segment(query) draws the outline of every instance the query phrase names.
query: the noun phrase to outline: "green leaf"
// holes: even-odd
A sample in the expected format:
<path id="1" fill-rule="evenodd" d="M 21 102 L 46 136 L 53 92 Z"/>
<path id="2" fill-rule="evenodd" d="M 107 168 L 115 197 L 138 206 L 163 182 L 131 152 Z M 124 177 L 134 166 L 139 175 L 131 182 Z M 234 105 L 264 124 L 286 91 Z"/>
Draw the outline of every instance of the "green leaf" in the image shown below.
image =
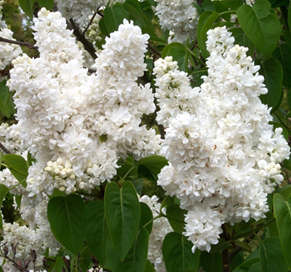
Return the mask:
<path id="1" fill-rule="evenodd" d="M 229 30 L 232 34 L 232 35 L 235 39 L 235 44 L 246 47 L 251 48 L 252 45 L 250 41 L 243 30 L 240 28 L 233 28 Z"/>
<path id="2" fill-rule="evenodd" d="M 19 4 L 19 5 L 26 15 L 29 16 L 32 20 L 33 16 L 33 10 L 34 0 L 18 0 Z"/>
<path id="3" fill-rule="evenodd" d="M 291 87 L 291 48 L 286 44 L 280 44 L 275 50 L 273 54 L 274 57 L 278 59 L 281 64 L 283 68 L 283 85 L 288 89 L 290 89 Z"/>
<path id="4" fill-rule="evenodd" d="M 243 1 L 241 0 L 222 0 L 221 3 L 226 7 L 232 9 L 230 10 L 235 10 L 239 8 L 243 3 Z"/>
<path id="5" fill-rule="evenodd" d="M 109 238 L 106 246 L 106 250 L 108 258 L 109 263 L 112 271 L 115 272 L 131 272 L 144 271 L 146 266 L 148 250 L 149 235 L 147 230 L 145 228 L 141 228 L 138 232 L 133 244 L 131 248 L 123 261 L 119 259 L 118 255 L 111 239 Z"/>
<path id="6" fill-rule="evenodd" d="M 55 262 L 54 266 L 54 270 L 52 271 L 57 272 L 61 272 L 65 271 L 63 269 L 64 266 L 65 268 L 65 265 L 63 259 L 60 257 L 58 257 Z"/>
<path id="7" fill-rule="evenodd" d="M 81 197 L 76 195 L 71 195 L 64 197 L 57 197 L 50 199 L 48 204 L 47 215 L 50 225 L 52 231 L 57 240 L 66 248 L 70 251 L 76 255 L 80 252 L 82 248 L 84 243 L 83 226 L 82 221 L 85 208 L 85 205 Z"/>
<path id="8" fill-rule="evenodd" d="M 153 266 L 151 262 L 148 260 L 147 259 L 145 270 L 144 268 L 144 272 L 156 272 L 156 271 Z"/>
<path id="9" fill-rule="evenodd" d="M 285 186 L 277 190 L 276 189 L 276 193 L 278 193 L 283 197 L 286 202 L 291 194 L 291 184 L 289 184 Z"/>
<path id="10" fill-rule="evenodd" d="M 214 12 L 210 11 L 204 11 L 199 18 L 198 22 L 197 31 L 197 36 L 198 44 L 202 54 L 205 59 L 209 56 L 209 54 L 206 48 L 207 32 L 212 26 L 216 19 L 217 19 L 219 15 L 220 14 L 215 11 Z"/>
<path id="11" fill-rule="evenodd" d="M 52 10 L 54 6 L 54 1 L 52 0 L 36 0 L 42 8 L 43 7 L 44 7 L 49 10 Z"/>
<path id="12" fill-rule="evenodd" d="M 87 245 L 81 252 L 79 257 L 78 255 L 78 261 L 82 272 L 83 271 L 88 271 L 88 269 L 93 265 L 89 265 L 92 263 L 91 257 L 92 253 L 89 248 Z"/>
<path id="13" fill-rule="evenodd" d="M 245 261 L 234 270 L 233 272 L 248 272 L 252 266 L 256 263 L 259 263 L 260 266 L 260 259 L 258 258 L 253 258 Z"/>
<path id="14" fill-rule="evenodd" d="M 126 1 L 123 5 L 124 9 L 136 20 L 140 23 L 145 26 L 146 24 L 142 15 L 142 12 L 140 8 L 139 3 L 137 3 L 134 1 Z"/>
<path id="15" fill-rule="evenodd" d="M 0 209 L 3 203 L 3 199 L 4 200 L 6 195 L 9 191 L 9 190 L 4 184 L 0 184 Z M 0 213 L 0 229 L 3 230 L 3 224 L 2 217 L 2 213 Z"/>
<path id="16" fill-rule="evenodd" d="M 261 267 L 260 263 L 254 263 L 250 268 L 248 272 L 261 272 L 262 270 L 261 271 Z M 264 270 L 263 272 L 265 272 Z"/>
<path id="17" fill-rule="evenodd" d="M 140 202 L 141 213 L 140 228 L 144 226 L 148 231 L 148 233 L 151 233 L 152 229 L 153 221 L 152 223 L 153 215 L 151 210 L 148 206 L 148 205 L 142 202 Z"/>
<path id="18" fill-rule="evenodd" d="M 105 210 L 107 223 L 111 238 L 115 248 L 121 260 L 124 260 L 134 241 L 137 233 L 140 221 L 140 207 L 136 192 L 134 187 L 131 182 L 126 182 L 119 190 L 119 186 L 113 182 L 107 184 L 105 191 Z"/>
<path id="19" fill-rule="evenodd" d="M 291 35 L 291 1 L 289 1 L 288 14 L 288 25 L 290 33 Z"/>
<path id="20" fill-rule="evenodd" d="M 175 205 L 168 207 L 166 211 L 167 218 L 170 224 L 174 231 L 180 234 L 182 234 L 184 230 L 184 220 L 186 212 L 186 211 L 181 209 L 178 205 Z"/>
<path id="21" fill-rule="evenodd" d="M 22 156 L 13 154 L 7 154 L 3 156 L 3 163 L 7 165 L 10 171 L 17 180 L 22 183 L 23 186 L 26 187 L 25 181 L 28 175 L 28 164 L 27 162 Z"/>
<path id="22" fill-rule="evenodd" d="M 260 249 L 261 269 L 262 271 L 267 272 L 279 271 L 286 272 L 288 271 L 288 268 L 284 258 L 280 242 L 280 239 L 276 237 L 272 237 L 272 238 L 265 239 L 264 241 L 260 240 L 260 244 L 259 245 Z M 289 244 L 289 248 L 290 250 L 290 246 Z"/>
<path id="23" fill-rule="evenodd" d="M 108 231 L 107 227 L 103 201 L 95 201 L 88 203 L 85 209 L 83 219 L 83 223 L 84 235 L 88 245 L 93 254 L 99 261 L 104 266 L 106 259 L 106 253 L 105 248 L 106 244 L 106 240 L 108 236 Z"/>
<path id="24" fill-rule="evenodd" d="M 152 181 L 157 181 L 157 176 L 160 172 L 163 167 L 168 164 L 167 160 L 164 157 L 156 155 L 153 155 L 145 158 L 143 158 L 137 162 L 136 166 L 138 167 L 138 174 Z"/>
<path id="25" fill-rule="evenodd" d="M 139 179 L 134 179 L 132 182 L 135 188 L 137 193 L 140 195 L 142 194 L 143 184 L 143 179 L 141 178 L 137 178 Z"/>
<path id="26" fill-rule="evenodd" d="M 34 161 L 35 162 L 37 161 L 33 158 L 32 157 L 30 152 L 28 152 L 27 155 L 27 162 L 30 167 Z"/>
<path id="27" fill-rule="evenodd" d="M 106 36 L 109 36 L 110 34 L 106 27 L 105 20 L 103 16 L 99 22 L 99 28 L 102 34 Z"/>
<path id="28" fill-rule="evenodd" d="M 5 80 L 0 83 L 0 112 L 8 118 L 12 117 L 16 111 L 15 108 L 12 96 L 14 95 L 8 90 L 10 89 L 6 86 L 6 82 Z"/>
<path id="29" fill-rule="evenodd" d="M 291 223 L 291 201 L 290 196 L 287 201 L 279 194 L 277 192 L 274 196 L 274 211 L 275 215 L 281 243 L 283 252 L 290 271 L 291 267 L 291 253 L 290 249 L 291 239 L 291 227 L 290 229 Z"/>
<path id="30" fill-rule="evenodd" d="M 200 257 L 200 261 L 204 271 L 207 272 L 213 272 L 213 271 L 217 272 L 221 272 L 223 271 L 222 268 L 223 267 L 221 255 L 219 252 L 215 253 L 212 253 L 202 252 Z"/>
<path id="31" fill-rule="evenodd" d="M 282 67 L 279 61 L 273 57 L 272 57 L 268 60 L 264 61 L 261 65 L 260 74 L 264 76 L 265 80 L 265 83 L 268 90 L 268 93 L 260 96 L 261 101 L 268 106 L 273 108 L 272 110 L 276 109 L 279 105 L 281 103 L 281 99 L 283 91 L 282 89 L 283 71 Z"/>
<path id="32" fill-rule="evenodd" d="M 281 25 L 276 13 L 271 9 L 271 6 L 268 0 L 257 0 L 253 6 L 245 5 L 240 6 L 236 13 L 240 24 L 242 28 L 250 40 L 260 52 L 262 52 L 266 59 L 270 58 L 276 46 L 277 42 L 280 37 L 281 33 Z"/>
<path id="33" fill-rule="evenodd" d="M 255 264 L 258 263 L 260 266 L 260 259 L 258 258 L 253 258 L 245 261 L 234 270 L 233 272 L 248 272 L 251 267 Z"/>
<path id="34" fill-rule="evenodd" d="M 118 30 L 119 25 L 123 23 L 123 19 L 126 18 L 128 14 L 120 3 L 117 3 L 113 6 L 107 6 L 104 11 L 104 23 L 106 26 L 107 31 L 110 33 L 115 31 Z"/>
<path id="35" fill-rule="evenodd" d="M 173 42 L 166 46 L 163 50 L 161 55 L 163 59 L 164 58 L 167 56 L 172 56 L 174 61 L 177 61 L 179 68 L 179 70 L 187 72 L 188 68 L 188 51 L 186 47 L 182 44 L 177 42 Z"/>
<path id="36" fill-rule="evenodd" d="M 195 255 L 192 251 L 192 243 L 186 239 L 186 237 L 178 233 L 172 232 L 168 233 L 164 239 L 162 249 L 163 256 L 166 268 L 168 272 L 197 272 L 199 264 L 200 250 L 196 250 Z"/>

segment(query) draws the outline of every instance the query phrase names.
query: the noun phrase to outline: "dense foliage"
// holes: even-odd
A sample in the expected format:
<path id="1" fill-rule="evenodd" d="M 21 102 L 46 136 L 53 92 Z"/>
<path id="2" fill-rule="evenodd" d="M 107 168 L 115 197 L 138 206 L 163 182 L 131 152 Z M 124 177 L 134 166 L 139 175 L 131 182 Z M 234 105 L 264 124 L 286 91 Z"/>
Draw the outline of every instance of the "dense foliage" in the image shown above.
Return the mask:
<path id="1" fill-rule="evenodd" d="M 0 203 L 3 210 L 0 214 L 1 242 L 0 271 L 62 271 L 162 272 L 166 271 L 197 272 L 291 271 L 291 188 L 289 176 L 291 169 L 289 142 L 291 133 L 291 10 L 289 0 L 223 0 L 219 1 L 171 0 L 127 0 L 123 1 L 89 0 L 32 0 L 6 1 L 0 0 L 0 115 L 2 123 L 0 127 Z"/>

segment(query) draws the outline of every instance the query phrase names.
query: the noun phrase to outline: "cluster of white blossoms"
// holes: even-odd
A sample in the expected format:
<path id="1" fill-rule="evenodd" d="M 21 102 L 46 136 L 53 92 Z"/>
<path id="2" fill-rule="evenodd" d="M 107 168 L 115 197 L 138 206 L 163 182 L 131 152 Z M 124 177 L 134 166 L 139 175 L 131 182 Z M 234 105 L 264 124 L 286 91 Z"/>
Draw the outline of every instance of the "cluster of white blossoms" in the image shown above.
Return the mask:
<path id="1" fill-rule="evenodd" d="M 166 270 L 164 260 L 163 261 L 162 248 L 163 240 L 168 233 L 173 232 L 173 230 L 168 221 L 166 217 L 159 217 L 153 221 L 152 230 L 149 237 L 148 260 L 153 264 L 156 272 L 165 272 Z M 154 195 L 154 196 L 150 197 L 145 195 L 141 197 L 140 196 L 139 201 L 145 203 L 151 210 L 154 218 L 160 215 L 160 212 L 163 212 L 163 214 L 167 214 L 165 208 L 161 209 L 161 205 L 158 201 L 158 197 Z"/>
<path id="2" fill-rule="evenodd" d="M 196 36 L 196 32 L 198 21 L 198 13 L 196 9 L 193 4 L 197 2 L 194 0 L 157 0 L 156 13 L 159 18 L 160 23 L 162 28 L 172 31 L 174 34 L 172 41 L 175 41 L 184 43 L 188 37 L 193 40 Z"/>
<path id="3" fill-rule="evenodd" d="M 30 259 L 30 250 L 35 250 L 37 258 L 36 259 L 36 269 L 39 269 L 43 267 L 43 257 L 47 249 L 49 249 L 49 255 L 54 257 L 57 253 L 60 245 L 56 240 L 51 231 L 47 216 L 47 210 L 48 198 L 43 194 L 43 200 L 40 200 L 34 197 L 28 197 L 26 193 L 22 194 L 20 211 L 21 217 L 29 226 L 23 225 L 22 226 L 15 222 L 13 224 L 7 223 L 3 223 L 3 230 L 4 236 L 1 242 L 2 252 L 5 245 L 8 247 L 8 256 L 13 260 L 13 252 L 10 246 L 14 243 L 16 250 L 15 259 L 23 263 L 25 260 Z M 19 270 L 10 262 L 3 263 L 4 258 L 0 256 L 0 262 L 4 271 L 15 272 Z M 32 269 L 34 265 L 31 261 L 28 268 Z"/>
<path id="4" fill-rule="evenodd" d="M 56 0 L 57 5 L 58 9 L 62 14 L 63 16 L 69 20 L 72 19 L 82 27 L 86 27 L 86 26 L 89 22 L 89 18 L 98 8 L 105 7 L 108 3 L 112 5 L 117 2 L 124 2 L 121 0 L 68 0 Z"/>
<path id="5" fill-rule="evenodd" d="M 17 111 L 16 118 L 18 122 L 14 129 L 18 130 L 21 138 L 28 151 L 35 157 L 37 162 L 30 167 L 27 182 L 27 189 L 31 196 L 43 191 L 50 195 L 56 187 L 69 194 L 79 189 L 89 191 L 97 186 L 102 182 L 111 180 L 116 174 L 117 162 L 120 158 L 125 158 L 129 152 L 137 159 L 153 154 L 159 149 L 159 138 L 153 129 L 147 130 L 145 126 L 140 126 L 142 115 L 151 113 L 155 111 L 154 98 L 149 84 L 143 86 L 136 83 L 137 79 L 144 74 L 146 66 L 143 61 L 147 41 L 150 36 L 142 34 L 140 28 L 125 20 L 118 30 L 110 35 L 106 42 L 93 67 L 97 72 L 89 76 L 83 65 L 82 55 L 70 31 L 66 29 L 66 22 L 59 12 L 55 13 L 42 9 L 34 21 L 35 38 L 40 54 L 39 58 L 31 59 L 25 54 L 14 61 L 14 68 L 10 71 L 11 77 L 9 84 L 11 91 L 15 91 L 14 99 Z M 59 170 L 51 167 L 58 164 Z"/>
<path id="6" fill-rule="evenodd" d="M 159 176 L 158 184 L 162 186 L 168 195 L 175 196 L 180 199 L 181 208 L 187 210 L 185 234 L 194 245 L 192 249 L 210 250 L 211 244 L 216 244 L 222 231 L 221 225 L 226 222 L 234 223 L 243 220 L 248 221 L 251 217 L 258 221 L 268 211 L 267 198 L 267 193 L 272 192 L 274 186 L 282 181 L 283 177 L 280 173 L 280 162 L 289 157 L 289 147 L 282 135 L 282 128 L 277 128 L 273 133 L 273 126 L 268 123 L 272 120 L 269 108 L 261 103 L 259 96 L 268 92 L 263 83 L 264 78 L 258 74 L 259 66 L 255 66 L 251 58 L 246 55 L 248 49 L 234 44 L 234 39 L 225 27 L 208 30 L 207 48 L 211 56 L 207 59 L 208 75 L 203 77 L 204 83 L 199 87 L 191 89 L 186 73 L 178 71 L 177 62 L 172 62 L 170 57 L 156 61 L 154 70 L 157 76 L 157 87 L 156 94 L 161 110 L 158 114 L 158 121 L 165 126 L 166 137 L 162 144 L 161 154 L 169 160 L 169 165 L 164 167 Z"/>
<path id="7" fill-rule="evenodd" d="M 19 56 L 22 52 L 21 48 L 18 45 L 1 42 L 0 43 L 0 71 L 4 69 L 8 64 L 10 64 L 12 60 Z M 11 40 L 15 40 L 13 37 L 13 32 L 9 29 L 7 27 L 6 23 L 2 19 L 2 7 L 4 3 L 4 1 L 0 1 L 0 37 L 3 38 Z"/>
<path id="8" fill-rule="evenodd" d="M 12 60 L 19 56 L 22 52 L 21 47 L 20 49 L 19 45 L 12 44 L 1 42 L 0 43 L 0 70 L 3 70 L 7 65 L 11 63 Z M 15 40 L 13 37 L 13 33 L 10 29 L 6 28 L 4 28 L 0 30 L 0 37 L 3 38 L 10 40 Z"/>

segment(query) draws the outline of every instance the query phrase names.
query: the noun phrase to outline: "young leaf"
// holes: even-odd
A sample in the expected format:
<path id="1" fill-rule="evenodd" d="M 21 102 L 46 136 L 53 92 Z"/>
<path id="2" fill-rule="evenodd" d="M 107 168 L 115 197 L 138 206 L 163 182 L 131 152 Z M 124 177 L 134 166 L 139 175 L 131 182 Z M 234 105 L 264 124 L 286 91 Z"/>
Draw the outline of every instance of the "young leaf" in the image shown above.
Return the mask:
<path id="1" fill-rule="evenodd" d="M 288 268 L 284 258 L 280 242 L 280 239 L 276 237 L 272 237 L 265 240 L 264 241 L 260 240 L 260 246 L 259 244 L 260 252 L 261 266 L 261 270 L 265 272 L 281 271 L 283 272 L 288 271 Z"/>
<path id="2" fill-rule="evenodd" d="M 7 154 L 3 156 L 3 163 L 7 165 L 10 171 L 17 180 L 22 183 L 23 186 L 26 187 L 25 181 L 28 175 L 28 164 L 27 162 L 22 156 L 13 154 Z"/>
<path id="3" fill-rule="evenodd" d="M 178 205 L 173 205 L 169 207 L 168 207 L 166 211 L 167 218 L 170 224 L 174 231 L 180 234 L 184 231 L 184 220 L 186 212 L 186 211 L 181 209 Z"/>
<path id="4" fill-rule="evenodd" d="M 162 251 L 167 271 L 170 272 L 196 272 L 198 269 L 199 263 L 200 251 L 197 249 L 194 255 L 191 250 L 193 245 L 190 241 L 188 241 L 186 237 L 178 233 L 173 232 L 167 234 L 163 242 Z"/>
<path id="5" fill-rule="evenodd" d="M 136 192 L 134 187 L 131 182 L 127 182 L 119 189 L 117 183 L 112 182 L 107 184 L 105 191 L 105 210 L 107 223 L 111 238 L 114 246 L 121 260 L 124 260 L 134 241 L 137 233 L 140 221 L 140 207 Z"/>
<path id="6" fill-rule="evenodd" d="M 260 74 L 264 76 L 265 80 L 265 83 L 268 90 L 268 93 L 260 96 L 261 101 L 265 104 L 274 109 L 280 104 L 283 90 L 282 91 L 283 70 L 281 65 L 279 61 L 273 57 L 272 57 L 268 60 L 267 60 L 261 64 Z"/>
<path id="7" fill-rule="evenodd" d="M 172 56 L 174 61 L 176 61 L 178 62 L 179 70 L 187 72 L 188 68 L 188 51 L 186 47 L 182 44 L 177 42 L 172 42 L 174 43 L 171 43 L 164 48 L 162 52 L 162 58 L 164 58 L 167 56 Z"/>
<path id="8" fill-rule="evenodd" d="M 9 89 L 6 85 L 6 81 L 5 80 L 0 83 L 0 112 L 8 118 L 12 117 L 15 112 L 16 112 L 15 110 L 12 96 L 13 96 Z"/>
<path id="9" fill-rule="evenodd" d="M 94 201 L 89 203 L 88 203 L 85 209 L 83 219 L 83 223 L 84 235 L 88 245 L 93 254 L 99 261 L 103 265 L 105 264 L 106 258 L 105 245 L 106 247 L 106 240 L 108 236 L 108 232 L 105 215 L 104 206 L 104 201 Z"/>
<path id="10" fill-rule="evenodd" d="M 111 269 L 114 272 L 131 272 L 144 271 L 146 264 L 147 260 L 148 248 L 149 236 L 148 232 L 145 228 L 141 228 L 138 232 L 133 244 L 131 248 L 123 261 L 121 261 L 111 239 L 109 237 L 106 247 L 106 251 Z"/>
<path id="11" fill-rule="evenodd" d="M 4 200 L 7 193 L 8 191 L 9 193 L 9 189 L 3 184 L 0 184 L 0 208 L 1 208 L 3 201 Z M 2 214 L 1 212 L 0 215 L 0 229 L 3 230 Z"/>
<path id="12" fill-rule="evenodd" d="M 250 40 L 260 52 L 262 52 L 266 59 L 270 58 L 276 46 L 277 42 L 280 37 L 281 33 L 281 25 L 276 13 L 271 9 L 271 6 L 268 0 L 257 0 L 252 7 L 248 5 L 243 5 L 238 8 L 237 13 L 238 20 L 242 28 Z"/>
<path id="13" fill-rule="evenodd" d="M 84 244 L 83 227 L 82 221 L 85 208 L 85 205 L 81 197 L 76 195 L 70 195 L 65 197 L 55 197 L 49 200 L 47 211 L 47 215 L 50 225 L 52 231 L 57 240 L 66 248 L 73 253 L 77 255 L 81 250 Z"/>
<path id="14" fill-rule="evenodd" d="M 33 10 L 34 0 L 18 0 L 19 4 L 19 5 L 26 15 L 29 16 L 32 20 L 33 16 Z"/>
<path id="15" fill-rule="evenodd" d="M 277 192 L 274 196 L 274 211 L 276 219 L 278 229 L 281 243 L 283 252 L 290 271 L 291 267 L 291 253 L 290 249 L 291 239 L 291 227 L 290 229 L 291 223 L 291 196 L 289 197 L 287 201 L 285 201 L 283 197 L 279 194 Z"/>

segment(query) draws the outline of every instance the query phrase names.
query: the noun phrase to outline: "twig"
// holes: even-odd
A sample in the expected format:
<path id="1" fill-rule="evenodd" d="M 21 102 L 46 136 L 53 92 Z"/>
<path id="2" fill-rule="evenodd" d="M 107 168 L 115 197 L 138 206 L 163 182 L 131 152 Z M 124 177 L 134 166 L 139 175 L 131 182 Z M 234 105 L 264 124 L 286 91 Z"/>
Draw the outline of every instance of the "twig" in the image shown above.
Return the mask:
<path id="1" fill-rule="evenodd" d="M 86 33 L 92 23 L 94 19 L 98 13 L 99 12 L 99 8 L 97 8 L 97 9 L 92 16 L 87 26 L 83 32 L 82 34 L 84 37 Z"/>
<path id="2" fill-rule="evenodd" d="M 160 57 L 161 57 L 161 53 L 159 52 L 153 47 L 149 44 L 148 45 L 149 49 L 155 54 L 159 56 Z"/>
<path id="3" fill-rule="evenodd" d="M 10 152 L 0 141 L 0 148 L 7 154 L 12 154 L 11 150 Z"/>
<path id="4" fill-rule="evenodd" d="M 25 46 L 31 49 L 38 49 L 38 47 L 33 45 L 26 42 L 24 42 L 13 40 L 8 39 L 1 37 L 0 38 L 0 42 L 4 42 L 12 44 L 20 45 L 21 46 Z"/>
<path id="5" fill-rule="evenodd" d="M 73 33 L 78 41 L 80 41 L 83 45 L 85 50 L 90 54 L 93 59 L 95 59 L 97 58 L 96 51 L 92 43 L 87 40 L 83 34 L 80 29 L 75 23 L 73 20 L 74 19 L 70 19 L 68 22 L 67 20 L 68 28 L 73 30 Z"/>

